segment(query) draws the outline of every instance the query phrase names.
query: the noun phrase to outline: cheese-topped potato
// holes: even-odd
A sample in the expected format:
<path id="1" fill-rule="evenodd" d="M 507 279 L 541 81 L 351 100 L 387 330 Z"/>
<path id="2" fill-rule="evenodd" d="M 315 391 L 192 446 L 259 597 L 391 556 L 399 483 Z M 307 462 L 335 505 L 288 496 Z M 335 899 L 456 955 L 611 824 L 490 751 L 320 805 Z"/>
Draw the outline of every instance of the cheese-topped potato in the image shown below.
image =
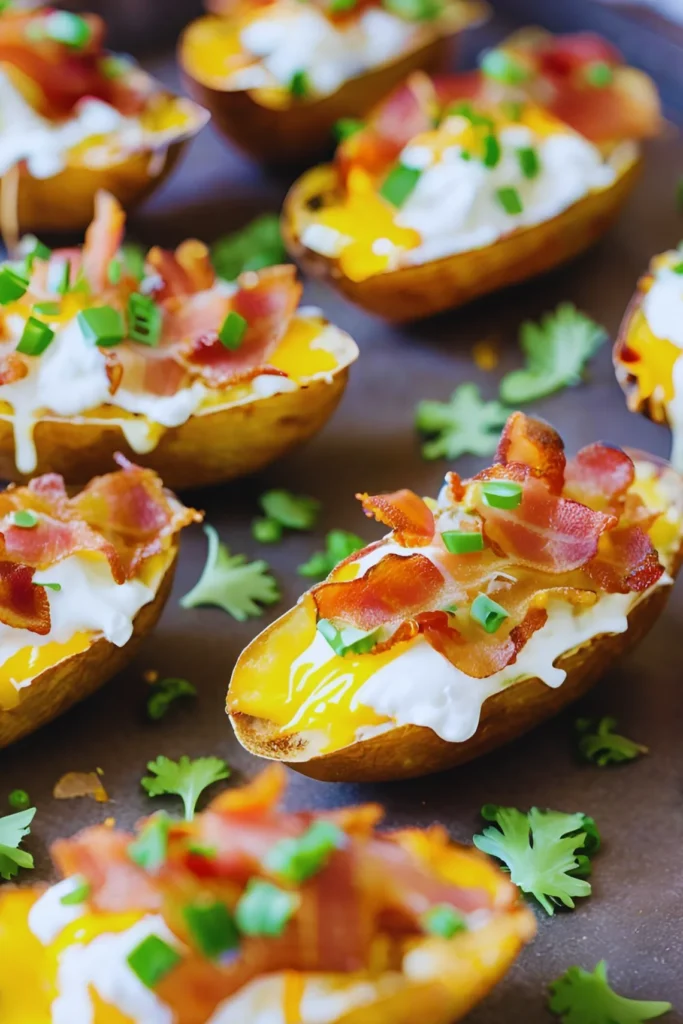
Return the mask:
<path id="1" fill-rule="evenodd" d="M 291 251 L 310 271 L 330 278 L 345 294 L 369 310 L 396 321 L 431 314 L 535 274 L 575 255 L 605 232 L 633 184 L 640 159 L 638 140 L 659 127 L 659 106 L 655 88 L 643 73 L 624 67 L 620 55 L 600 40 L 582 36 L 556 38 L 542 34 L 517 36 L 483 57 L 481 72 L 431 78 L 417 72 L 362 123 L 350 126 L 333 163 L 310 170 L 294 185 L 284 206 L 283 229 Z"/>
<path id="2" fill-rule="evenodd" d="M 679 471 L 683 470 L 683 255 L 678 249 L 654 256 L 648 271 L 641 279 L 623 320 L 613 354 L 617 378 L 626 394 L 629 407 L 633 412 L 643 412 L 657 422 L 668 424 L 672 432 L 672 463 Z"/>
<path id="3" fill-rule="evenodd" d="M 220 1024 L 336 1024 L 358 1020 L 375 1024 L 410 1024 L 418 1017 L 427 1024 L 453 1024 L 471 1009 L 504 974 L 535 930 L 533 915 L 520 902 L 517 890 L 483 854 L 452 843 L 442 826 L 385 833 L 376 830 L 383 811 L 376 804 L 316 814 L 307 811 L 287 814 L 277 806 L 285 774 L 272 767 L 243 789 L 225 792 L 191 822 L 176 822 L 162 814 L 146 820 L 133 835 L 99 826 L 54 844 L 53 855 L 64 880 L 46 890 L 28 889 L 0 893 L 0 1001 L 3 1024 Z"/>
<path id="4" fill-rule="evenodd" d="M 10 487 L 0 495 L 0 532 L 3 547 L 0 563 L 0 748 L 32 731 L 98 688 L 132 658 L 141 639 L 156 624 L 171 588 L 181 528 L 202 517 L 179 503 L 152 471 L 140 468 L 120 457 L 121 470 L 93 480 L 80 492 L 69 498 L 62 478 L 54 474 L 33 479 L 27 487 Z"/>
<path id="5" fill-rule="evenodd" d="M 132 59 L 111 54 L 104 47 L 105 25 L 97 15 L 78 15 L 48 7 L 15 4 L 9 0 L 0 12 L 0 230 L 12 242 L 20 230 L 82 230 L 91 218 L 95 192 L 105 187 L 127 206 L 138 201 L 167 174 L 179 154 L 181 145 L 205 124 L 209 115 L 192 101 L 173 95 L 136 65 Z"/>
<path id="6" fill-rule="evenodd" d="M 366 513 L 393 528 L 390 536 L 343 561 L 326 581 L 306 593 L 297 606 L 255 639 L 238 660 L 228 692 L 227 709 L 239 740 L 250 752 L 284 761 L 303 773 L 327 780 L 389 779 L 419 775 L 465 761 L 522 733 L 588 689 L 615 656 L 642 636 L 663 607 L 683 551 L 683 481 L 668 465 L 597 443 L 566 461 L 560 437 L 548 425 L 515 412 L 504 429 L 495 464 L 466 482 L 450 472 L 437 502 L 423 500 L 408 490 L 375 497 L 361 496 Z"/>
<path id="7" fill-rule="evenodd" d="M 212 13 L 190 24 L 180 43 L 179 58 L 193 95 L 210 110 L 224 134 L 254 156 L 273 163 L 305 165 L 330 149 L 335 121 L 362 116 L 415 69 L 435 70 L 448 56 L 448 39 L 486 16 L 487 6 L 479 0 L 349 0 L 246 0 L 212 0 Z"/>
<path id="8" fill-rule="evenodd" d="M 121 248 L 125 215 L 109 193 L 98 193 L 96 215 L 81 249 L 50 250 L 32 238 L 23 243 L 24 258 L 0 265 L 0 474 L 9 479 L 24 479 L 36 472 L 60 472 L 69 483 L 81 483 L 110 466 L 113 453 L 119 450 L 158 471 L 172 487 L 213 483 L 254 471 L 317 431 L 335 409 L 358 351 L 351 337 L 328 323 L 317 308 L 297 308 L 302 290 L 292 265 L 245 272 L 233 285 L 216 278 L 205 244 L 188 239 L 174 253 L 154 247 L 136 266 Z"/>

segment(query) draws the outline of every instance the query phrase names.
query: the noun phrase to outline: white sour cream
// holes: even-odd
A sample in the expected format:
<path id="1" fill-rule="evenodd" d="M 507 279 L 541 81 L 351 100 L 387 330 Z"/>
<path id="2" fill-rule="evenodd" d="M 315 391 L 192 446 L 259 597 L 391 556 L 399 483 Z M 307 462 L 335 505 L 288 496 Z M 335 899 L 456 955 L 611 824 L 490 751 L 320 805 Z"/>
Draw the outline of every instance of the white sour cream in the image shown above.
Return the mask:
<path id="1" fill-rule="evenodd" d="M 231 75 L 230 84 L 235 89 L 257 88 L 277 85 L 289 87 L 296 72 L 305 72 L 310 89 L 318 96 L 328 95 L 338 90 L 345 81 L 392 60 L 411 49 L 422 35 L 416 26 L 385 11 L 372 8 L 346 23 L 335 24 L 313 5 L 302 4 L 297 0 L 281 0 L 275 8 L 267 8 L 263 17 L 252 20 L 239 34 L 243 50 L 259 59 L 259 64 L 250 66 Z"/>
<path id="2" fill-rule="evenodd" d="M 683 471 L 683 275 L 675 273 L 671 267 L 683 261 L 683 252 L 671 252 L 670 263 L 659 268 L 652 285 L 643 298 L 642 311 L 653 334 L 658 338 L 669 341 L 682 350 L 682 355 L 677 359 L 673 369 L 673 383 L 674 397 L 667 405 L 667 413 L 672 432 L 672 446 L 671 461 L 676 470 Z"/>
<path id="3" fill-rule="evenodd" d="M 64 929 L 77 920 L 85 913 L 87 907 L 85 903 L 70 905 L 61 903 L 63 898 L 74 892 L 80 887 L 81 881 L 78 877 L 70 877 L 47 889 L 32 907 L 29 912 L 28 923 L 31 931 L 43 945 L 50 945 L 55 941 Z"/>

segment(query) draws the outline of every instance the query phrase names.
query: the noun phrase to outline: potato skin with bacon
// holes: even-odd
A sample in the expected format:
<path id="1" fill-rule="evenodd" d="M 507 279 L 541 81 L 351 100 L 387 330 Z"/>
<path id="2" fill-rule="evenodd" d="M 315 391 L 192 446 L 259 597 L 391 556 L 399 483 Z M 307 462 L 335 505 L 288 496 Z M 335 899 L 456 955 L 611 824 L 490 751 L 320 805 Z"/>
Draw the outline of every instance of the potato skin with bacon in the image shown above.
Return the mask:
<path id="1" fill-rule="evenodd" d="M 589 643 L 557 660 L 555 665 L 567 673 L 567 678 L 558 689 L 553 689 L 537 678 L 523 680 L 488 698 L 483 705 L 478 729 L 470 739 L 460 743 L 448 743 L 427 727 L 404 725 L 343 748 L 305 759 L 305 740 L 295 735 L 286 740 L 270 722 L 233 711 L 230 716 L 237 738 L 250 753 L 267 758 L 281 760 L 297 772 L 320 781 L 333 782 L 376 782 L 414 778 L 456 767 L 517 739 L 561 711 L 589 691 L 614 661 L 636 646 L 652 627 L 667 603 L 670 588 L 659 588 L 635 606 L 628 617 L 629 627 L 625 634 L 594 636 Z M 296 631 L 300 607 L 289 612 L 286 628 Z M 282 626 L 281 621 L 270 626 L 257 641 L 267 643 L 269 631 Z M 676 559 L 674 575 L 679 571 L 683 557 L 683 543 Z M 249 665 L 239 668 L 235 671 L 247 671 Z"/>
<path id="2" fill-rule="evenodd" d="M 336 259 L 326 257 L 307 248 L 301 242 L 302 233 L 316 211 L 340 191 L 340 178 L 334 164 L 321 165 L 306 172 L 292 187 L 283 206 L 282 231 L 288 250 L 306 272 L 330 283 L 350 300 L 369 312 L 398 323 L 426 317 L 463 305 L 477 298 L 544 273 L 574 258 L 597 242 L 612 226 L 640 176 L 643 160 L 638 159 L 624 170 L 610 187 L 588 195 L 560 214 L 540 224 L 516 230 L 485 247 L 448 256 L 422 264 L 373 275 L 361 281 L 353 281 L 343 273 Z"/>

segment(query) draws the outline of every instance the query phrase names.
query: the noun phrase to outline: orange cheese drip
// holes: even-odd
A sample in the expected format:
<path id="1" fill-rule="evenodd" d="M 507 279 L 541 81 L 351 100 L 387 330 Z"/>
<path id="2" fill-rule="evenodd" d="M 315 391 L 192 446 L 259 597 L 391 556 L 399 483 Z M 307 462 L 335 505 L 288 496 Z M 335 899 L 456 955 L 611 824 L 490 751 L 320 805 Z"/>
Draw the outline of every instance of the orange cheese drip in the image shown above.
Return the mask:
<path id="1" fill-rule="evenodd" d="M 657 389 L 661 389 L 661 397 L 664 402 L 670 402 L 674 397 L 673 372 L 674 365 L 681 356 L 681 349 L 668 339 L 658 338 L 653 332 L 642 310 L 638 307 L 633 314 L 625 344 L 640 358 L 623 364 L 637 380 L 640 397 L 644 399 L 650 398 Z"/>
<path id="2" fill-rule="evenodd" d="M 38 647 L 29 647 L 19 650 L 0 666 L 0 710 L 6 710 L 15 707 L 20 703 L 21 691 L 14 685 L 36 677 L 41 673 L 67 658 L 85 651 L 92 643 L 92 634 L 88 632 L 79 632 L 63 643 L 52 642 Z"/>

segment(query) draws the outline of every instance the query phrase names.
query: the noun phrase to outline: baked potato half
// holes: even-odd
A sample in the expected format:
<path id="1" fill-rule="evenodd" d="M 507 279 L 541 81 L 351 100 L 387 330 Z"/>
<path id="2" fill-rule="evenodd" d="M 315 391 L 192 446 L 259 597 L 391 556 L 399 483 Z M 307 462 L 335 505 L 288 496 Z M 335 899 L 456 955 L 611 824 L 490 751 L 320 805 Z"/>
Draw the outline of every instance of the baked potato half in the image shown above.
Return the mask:
<path id="1" fill-rule="evenodd" d="M 25 480 L 35 473 L 59 472 L 69 484 L 81 484 L 107 468 L 117 450 L 156 471 L 175 489 L 214 483 L 255 471 L 320 430 L 340 400 L 358 348 L 348 335 L 328 323 L 317 308 L 297 308 L 302 290 L 292 265 L 249 271 L 231 285 L 216 277 L 205 245 L 187 240 L 173 253 L 154 248 L 133 268 L 121 248 L 124 220 L 122 209 L 109 193 L 99 193 L 94 220 L 82 250 L 50 250 L 40 246 L 27 249 L 23 264 L 9 263 L 0 268 L 0 321 L 7 339 L 0 347 L 0 475 L 9 480 Z"/>
<path id="2" fill-rule="evenodd" d="M 29 1011 L 32 1024 L 50 1024 L 50 1001 L 69 1009 L 78 995 L 91 1012 L 93 1024 L 104 1024 L 113 1014 L 146 1021 L 145 1007 L 170 1013 L 178 1024 L 208 1024 L 288 1018 L 309 1024 L 411 1024 L 418 1016 L 428 1024 L 455 1024 L 498 982 L 536 930 L 533 915 L 521 902 L 517 890 L 489 860 L 475 851 L 452 843 L 441 826 L 384 833 L 375 829 L 383 811 L 377 804 L 328 812 L 285 814 L 275 803 L 284 783 L 282 770 L 273 766 L 244 789 L 225 792 L 190 823 L 155 817 L 142 824 L 134 836 L 97 826 L 53 845 L 53 857 L 65 880 L 42 892 L 37 888 L 13 889 L 0 896 L 0 953 L 4 967 L 0 985 L 5 1024 L 25 1024 Z M 163 826 L 165 838 L 153 870 L 145 870 L 145 850 Z M 152 952 L 164 954 L 161 970 L 150 970 Z M 206 858 L 220 860 L 220 873 L 207 871 Z M 249 879 L 240 867 L 249 843 Z M 307 860 L 303 869 L 292 857 L 300 850 Z M 153 895 L 163 911 L 150 912 Z M 56 974 L 57 962 L 71 967 Z"/>
<path id="3" fill-rule="evenodd" d="M 437 71 L 447 64 L 453 35 L 486 18 L 487 6 L 479 0 L 415 0 L 400 4 L 385 0 L 358 5 L 346 3 L 343 11 L 322 0 L 302 7 L 298 0 L 270 0 L 267 4 L 246 0 L 236 4 L 212 4 L 215 13 L 198 19 L 186 29 L 179 46 L 179 59 L 190 93 L 211 112 L 215 124 L 228 139 L 250 155 L 271 165 L 303 167 L 331 150 L 334 128 L 339 120 L 362 117 L 414 70 Z"/>
<path id="4" fill-rule="evenodd" d="M 0 512 L 4 554 L 1 562 L 0 641 L 2 664 L 0 671 L 0 749 L 32 732 L 95 691 L 132 659 L 141 641 L 155 626 L 171 590 L 181 528 L 200 517 L 192 510 L 183 507 L 152 472 L 121 459 L 121 470 L 93 480 L 77 495 L 68 498 L 62 479 L 52 474 L 34 479 L 26 488 L 10 487 L 0 495 Z"/>
<path id="5" fill-rule="evenodd" d="M 288 249 L 307 271 L 328 281 L 364 309 L 395 322 L 428 316 L 537 275 L 576 256 L 599 239 L 612 224 L 637 180 L 642 162 L 638 141 L 661 125 L 656 87 L 642 73 L 623 66 L 620 55 L 601 40 L 581 35 L 556 38 L 540 32 L 518 34 L 500 48 L 483 55 L 481 72 L 434 78 L 416 72 L 339 146 L 334 162 L 310 169 L 294 184 L 284 204 L 282 225 Z"/>
<path id="6" fill-rule="evenodd" d="M 9 4 L 0 15 L 0 101 L 4 115 L 0 131 L 0 229 L 12 246 L 21 232 L 82 231 L 91 219 L 97 190 L 107 189 L 127 208 L 140 201 L 169 174 L 185 142 L 207 122 L 209 115 L 192 101 L 171 94 L 132 61 L 104 50 L 105 25 L 97 15 L 81 16 L 45 7 L 26 10 Z"/>
<path id="7" fill-rule="evenodd" d="M 622 321 L 613 352 L 613 359 L 617 378 L 626 396 L 629 409 L 647 416 L 656 422 L 669 425 L 672 432 L 672 447 L 671 462 L 679 471 L 683 469 L 683 375 L 681 316 L 683 312 L 683 265 L 681 252 L 674 250 L 655 256 L 648 271 L 640 280 Z"/>
<path id="8" fill-rule="evenodd" d="M 247 647 L 235 666 L 226 707 L 238 739 L 253 754 L 285 762 L 302 773 L 326 781 L 377 781 L 418 776 L 460 764 L 520 736 L 587 691 L 617 656 L 641 639 L 661 612 L 683 554 L 683 479 L 668 465 L 648 456 L 595 443 L 566 461 L 560 437 L 546 424 L 515 412 L 505 428 L 494 465 L 466 482 L 449 473 L 437 503 L 424 501 L 408 490 L 375 497 L 361 496 L 366 511 L 394 529 L 388 537 L 346 560 Z"/>

